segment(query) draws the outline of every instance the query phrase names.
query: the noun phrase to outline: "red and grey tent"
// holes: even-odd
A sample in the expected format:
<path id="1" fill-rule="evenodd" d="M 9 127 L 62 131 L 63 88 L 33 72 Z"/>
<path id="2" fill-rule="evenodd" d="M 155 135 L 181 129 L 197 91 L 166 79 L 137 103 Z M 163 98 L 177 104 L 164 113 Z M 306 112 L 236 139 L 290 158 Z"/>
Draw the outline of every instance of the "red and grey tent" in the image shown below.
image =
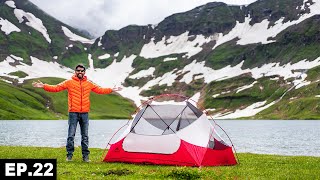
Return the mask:
<path id="1" fill-rule="evenodd" d="M 175 96 L 180 98 L 185 96 L 175 95 L 162 95 L 151 99 L 143 104 L 139 112 L 135 115 L 134 119 L 129 121 L 128 126 L 119 138 L 114 143 L 110 144 L 110 148 L 103 161 L 108 162 L 146 163 L 149 164 L 175 165 L 188 166 L 209 166 L 232 165 L 237 164 L 232 147 L 227 144 L 217 133 L 214 127 L 207 118 L 206 114 L 201 111 L 192 104 L 189 99 L 185 97 L 183 101 L 178 104 L 165 104 L 157 105 L 155 100 L 161 97 L 169 96 L 173 97 Z"/>

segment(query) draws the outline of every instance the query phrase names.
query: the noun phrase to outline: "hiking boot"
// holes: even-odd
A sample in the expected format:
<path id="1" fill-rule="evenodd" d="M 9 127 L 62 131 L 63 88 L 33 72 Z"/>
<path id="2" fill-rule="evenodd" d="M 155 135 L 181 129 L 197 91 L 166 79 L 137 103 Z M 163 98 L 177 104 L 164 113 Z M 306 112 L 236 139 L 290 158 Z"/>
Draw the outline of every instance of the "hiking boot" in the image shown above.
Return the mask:
<path id="1" fill-rule="evenodd" d="M 89 158 L 90 157 L 87 156 L 83 157 L 83 162 L 88 162 L 86 163 L 90 162 Z"/>
<path id="2" fill-rule="evenodd" d="M 72 161 L 72 156 L 67 156 L 66 161 Z"/>

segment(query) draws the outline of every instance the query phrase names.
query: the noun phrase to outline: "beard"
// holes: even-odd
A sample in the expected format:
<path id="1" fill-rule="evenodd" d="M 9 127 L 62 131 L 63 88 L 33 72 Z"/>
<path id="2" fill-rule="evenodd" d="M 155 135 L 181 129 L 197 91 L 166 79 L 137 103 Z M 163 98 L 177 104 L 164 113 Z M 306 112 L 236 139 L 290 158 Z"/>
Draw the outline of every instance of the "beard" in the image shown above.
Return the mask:
<path id="1" fill-rule="evenodd" d="M 84 78 L 83 77 L 83 74 L 79 73 L 78 75 L 77 73 L 77 77 L 80 79 Z"/>

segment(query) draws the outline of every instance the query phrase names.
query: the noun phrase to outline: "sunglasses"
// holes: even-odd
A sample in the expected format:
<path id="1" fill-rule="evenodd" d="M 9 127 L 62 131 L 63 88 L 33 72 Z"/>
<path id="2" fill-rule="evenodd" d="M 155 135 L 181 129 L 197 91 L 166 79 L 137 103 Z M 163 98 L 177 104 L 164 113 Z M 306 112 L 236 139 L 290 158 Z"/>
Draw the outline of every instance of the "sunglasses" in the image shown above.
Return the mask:
<path id="1" fill-rule="evenodd" d="M 85 72 L 85 70 L 78 70 L 77 68 L 76 72 Z"/>

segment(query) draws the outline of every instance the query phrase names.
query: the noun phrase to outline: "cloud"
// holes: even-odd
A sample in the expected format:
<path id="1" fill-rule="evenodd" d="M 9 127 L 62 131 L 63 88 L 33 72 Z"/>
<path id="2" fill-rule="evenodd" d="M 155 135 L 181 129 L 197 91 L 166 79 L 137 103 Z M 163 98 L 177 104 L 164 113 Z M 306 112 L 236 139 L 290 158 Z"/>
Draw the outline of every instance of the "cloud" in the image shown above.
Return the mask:
<path id="1" fill-rule="evenodd" d="M 103 35 L 106 30 L 114 29 L 117 30 L 131 24 L 140 25 L 157 24 L 163 20 L 164 18 L 173 14 L 190 10 L 196 7 L 214 1 L 206 0 L 89 0 L 44 0 L 29 0 L 49 14 L 61 21 L 73 27 L 86 30 L 96 37 Z M 224 3 L 237 5 L 244 4 L 249 4 L 257 0 L 220 0 Z"/>

